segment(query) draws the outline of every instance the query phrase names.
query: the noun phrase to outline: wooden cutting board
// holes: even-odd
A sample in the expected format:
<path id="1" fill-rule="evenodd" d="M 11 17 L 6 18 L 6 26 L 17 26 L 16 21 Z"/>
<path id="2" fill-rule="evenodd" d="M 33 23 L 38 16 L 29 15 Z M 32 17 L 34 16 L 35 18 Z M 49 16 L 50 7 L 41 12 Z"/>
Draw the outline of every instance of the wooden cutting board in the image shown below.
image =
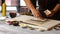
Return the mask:
<path id="1" fill-rule="evenodd" d="M 41 28 L 45 30 L 47 30 L 59 24 L 60 24 L 60 21 L 54 20 L 52 20 L 48 19 L 48 20 L 43 22 L 41 21 L 34 21 L 30 19 L 36 19 L 35 17 L 25 15 L 21 15 L 21 16 L 14 18 L 13 19 L 13 20 L 18 21 L 22 21 L 29 24 L 33 24 L 39 26 L 39 28 Z M 38 20 L 39 19 L 37 19 L 37 20 Z"/>

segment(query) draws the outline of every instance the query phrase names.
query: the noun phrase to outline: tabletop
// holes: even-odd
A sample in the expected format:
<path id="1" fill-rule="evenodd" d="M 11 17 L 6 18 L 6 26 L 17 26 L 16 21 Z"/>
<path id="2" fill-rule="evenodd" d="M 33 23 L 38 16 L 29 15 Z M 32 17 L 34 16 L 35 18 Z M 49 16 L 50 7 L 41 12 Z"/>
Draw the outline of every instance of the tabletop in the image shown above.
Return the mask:
<path id="1" fill-rule="evenodd" d="M 0 21 L 0 34 L 60 34 L 60 30 L 54 30 L 54 29 L 49 31 L 45 31 L 43 32 L 36 30 L 30 30 L 29 28 L 25 29 L 21 28 L 23 27 L 17 26 L 9 25 L 5 23 L 3 22 L 5 21 Z"/>
<path id="2" fill-rule="evenodd" d="M 31 30 L 28 28 L 25 29 L 19 26 L 15 26 L 6 24 L 5 21 L 0 21 L 0 34 L 60 34 L 60 30 L 54 30 L 54 29 L 49 31 L 45 31 L 43 32 L 36 30 Z"/>

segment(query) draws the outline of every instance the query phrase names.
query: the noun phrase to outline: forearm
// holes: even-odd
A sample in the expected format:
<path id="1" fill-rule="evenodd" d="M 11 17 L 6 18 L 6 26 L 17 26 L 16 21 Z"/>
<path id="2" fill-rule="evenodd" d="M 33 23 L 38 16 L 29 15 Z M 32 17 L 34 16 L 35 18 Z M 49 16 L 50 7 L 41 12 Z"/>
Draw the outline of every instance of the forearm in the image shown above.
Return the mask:
<path id="1" fill-rule="evenodd" d="M 60 11 L 60 4 L 58 4 L 51 10 L 51 14 L 48 15 L 48 17 L 52 17 L 56 12 Z"/>
<path id="2" fill-rule="evenodd" d="M 56 12 L 60 10 L 60 4 L 57 4 L 53 9 L 52 11 Z"/>
<path id="3" fill-rule="evenodd" d="M 31 0 L 24 0 L 28 8 L 32 11 L 36 10 L 36 9 L 32 3 Z"/>
<path id="4" fill-rule="evenodd" d="M 32 0 L 24 0 L 27 6 L 31 11 L 33 15 L 33 16 L 42 18 L 42 16 L 40 12 L 35 8 L 31 1 Z"/>

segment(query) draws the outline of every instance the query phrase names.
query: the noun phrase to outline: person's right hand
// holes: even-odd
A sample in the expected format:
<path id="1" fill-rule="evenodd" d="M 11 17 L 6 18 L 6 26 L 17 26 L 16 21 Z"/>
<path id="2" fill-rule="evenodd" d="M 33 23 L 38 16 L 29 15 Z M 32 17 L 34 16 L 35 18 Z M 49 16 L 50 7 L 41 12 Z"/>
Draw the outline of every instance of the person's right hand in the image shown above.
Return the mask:
<path id="1" fill-rule="evenodd" d="M 32 11 L 33 16 L 37 18 L 38 20 L 43 21 L 47 21 L 48 19 L 42 17 L 42 15 L 38 10 L 34 11 L 36 10 Z"/>
<path id="2" fill-rule="evenodd" d="M 33 16 L 37 18 L 44 19 L 41 14 L 38 10 L 33 10 L 35 11 L 32 11 Z"/>

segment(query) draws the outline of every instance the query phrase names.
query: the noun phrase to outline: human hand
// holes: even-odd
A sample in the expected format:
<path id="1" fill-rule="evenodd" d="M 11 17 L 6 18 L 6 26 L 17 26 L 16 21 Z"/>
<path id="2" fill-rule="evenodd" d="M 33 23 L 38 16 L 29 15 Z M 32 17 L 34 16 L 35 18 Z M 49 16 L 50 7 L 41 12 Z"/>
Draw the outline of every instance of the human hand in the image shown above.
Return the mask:
<path id="1" fill-rule="evenodd" d="M 47 10 L 44 11 L 44 12 L 46 15 L 47 16 L 51 14 L 51 11 L 47 9 Z"/>
<path id="2" fill-rule="evenodd" d="M 35 11 L 32 11 L 33 16 L 37 18 L 43 19 L 42 15 L 41 14 L 38 10 L 33 10 Z"/>
<path id="3" fill-rule="evenodd" d="M 42 14 L 37 10 L 33 10 L 35 11 L 32 11 L 33 16 L 37 18 L 37 20 L 43 21 L 47 21 L 47 19 L 42 17 Z"/>
<path id="4" fill-rule="evenodd" d="M 55 14 L 53 10 L 51 10 L 51 11 L 47 9 L 47 10 L 44 11 L 44 13 L 45 13 L 47 17 L 51 17 Z"/>
<path id="5" fill-rule="evenodd" d="M 51 14 L 50 14 L 46 17 L 52 17 L 56 12 L 52 10 L 51 9 Z"/>

